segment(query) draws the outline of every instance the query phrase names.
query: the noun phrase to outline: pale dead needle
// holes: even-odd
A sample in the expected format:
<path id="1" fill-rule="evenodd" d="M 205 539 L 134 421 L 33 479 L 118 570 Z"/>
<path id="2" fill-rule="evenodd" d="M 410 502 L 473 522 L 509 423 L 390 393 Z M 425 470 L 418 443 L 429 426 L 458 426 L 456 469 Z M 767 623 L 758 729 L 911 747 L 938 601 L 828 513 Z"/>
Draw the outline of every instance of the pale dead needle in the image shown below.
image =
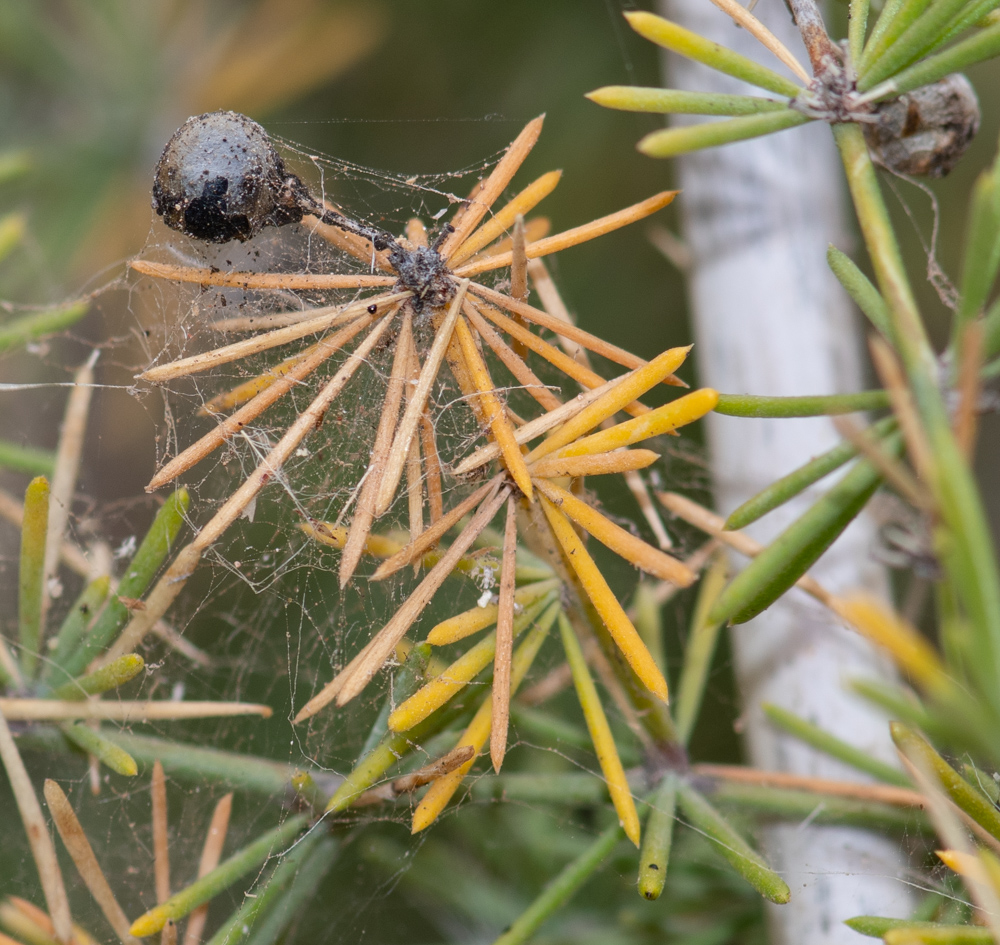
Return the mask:
<path id="1" fill-rule="evenodd" d="M 161 904 L 170 898 L 170 877 L 169 854 L 168 819 L 166 785 L 162 764 L 156 759 L 153 768 L 151 782 L 151 806 L 154 859 L 154 879 L 157 904 Z M 172 945 L 176 940 L 176 924 L 170 919 L 161 931 L 161 945 Z"/>
<path id="2" fill-rule="evenodd" d="M 340 306 L 319 310 L 321 314 L 287 327 L 268 332 L 194 356 L 151 368 L 139 375 L 141 379 L 158 382 L 207 370 L 212 367 L 231 362 L 326 330 L 367 314 L 371 305 L 378 305 L 378 313 L 384 314 L 391 306 L 408 298 L 413 293 L 406 292 L 376 296 L 344 307 Z"/>
<path id="3" fill-rule="evenodd" d="M 483 504 L 463 531 L 421 583 L 385 626 L 323 690 L 307 702 L 294 719 L 295 724 L 313 715 L 336 698 L 339 705 L 343 705 L 359 693 L 390 656 L 396 645 L 427 605 L 438 589 L 478 536 L 486 527 L 506 499 L 509 490 L 504 488 Z M 492 489 L 496 490 L 499 485 L 499 477 Z"/>
<path id="4" fill-rule="evenodd" d="M 409 532 L 411 539 L 418 537 L 424 530 L 423 503 L 423 490 L 421 452 L 421 437 L 415 434 L 411 441 L 411 445 L 406 460 L 406 468 Z M 409 347 L 409 362 L 406 388 L 407 404 L 411 400 L 419 379 L 420 363 L 415 344 L 411 343 Z"/>
<path id="5" fill-rule="evenodd" d="M 884 449 L 880 441 L 866 432 L 861 426 L 847 416 L 831 417 L 835 429 L 854 446 L 909 503 L 920 509 L 929 510 L 933 509 L 933 501 L 927 492 L 905 466 Z"/>
<path id="6" fill-rule="evenodd" d="M 711 0 L 717 7 L 728 15 L 738 24 L 744 28 L 768 49 L 798 77 L 807 87 L 813 79 L 787 47 L 746 8 L 734 0 Z"/>
<path id="7" fill-rule="evenodd" d="M 43 607 L 42 626 L 51 598 L 51 584 L 57 573 L 57 568 L 78 477 L 94 381 L 94 366 L 100 351 L 96 349 L 87 361 L 75 374 L 73 387 L 68 398 L 58 445 L 50 493 L 43 576 Z"/>
<path id="8" fill-rule="evenodd" d="M 694 764 L 691 769 L 694 774 L 727 781 L 807 791 L 866 801 L 872 801 L 899 807 L 923 808 L 926 804 L 926 797 L 918 791 L 888 785 L 868 784 L 830 780 L 781 772 L 762 771 L 734 765 Z"/>
<path id="9" fill-rule="evenodd" d="M 72 921 L 65 887 L 53 844 L 37 798 L 26 770 L 7 723 L 8 713 L 0 704 L 0 759 L 5 767 L 35 862 L 49 914 L 52 919 L 56 939 L 64 945 L 69 945 L 73 935 Z"/>
<path id="10" fill-rule="evenodd" d="M 537 376 L 525 362 L 523 353 L 508 345 L 481 315 L 475 306 L 467 298 L 463 311 L 473 325 L 480 336 L 508 369 L 522 386 L 546 411 L 558 409 L 563 403 Z"/>
<path id="11" fill-rule="evenodd" d="M 216 868 L 220 860 L 226 837 L 232 805 L 233 794 L 229 793 L 222 798 L 215 807 L 205 839 L 198 870 L 198 878 L 202 878 Z M 210 906 L 206 903 L 193 911 L 188 919 L 184 935 L 183 945 L 199 945 Z"/>
<path id="12" fill-rule="evenodd" d="M 425 359 L 417 385 L 407 406 L 391 447 L 375 503 L 375 515 L 383 515 L 388 508 L 395 493 L 410 446 L 434 383 L 438 375 L 455 327 L 469 283 L 466 279 L 459 287 L 444 320 L 438 328 L 431 348 Z"/>
<path id="13" fill-rule="evenodd" d="M 265 718 L 271 717 L 272 709 L 266 705 L 235 702 L 192 701 L 178 702 L 167 700 L 156 701 L 100 700 L 66 701 L 28 698 L 0 698 L 0 711 L 7 719 L 22 721 L 48 721 L 82 719 L 94 719 L 114 721 L 137 721 L 184 719 L 255 715 Z"/>
<path id="14" fill-rule="evenodd" d="M 666 508 L 672 513 L 748 557 L 753 558 L 763 551 L 764 546 L 743 532 L 727 530 L 723 519 L 700 505 L 676 493 L 658 492 L 657 497 Z M 814 579 L 804 574 L 795 585 L 827 606 L 832 608 L 836 597 Z"/>
<path id="15" fill-rule="evenodd" d="M 551 254 L 598 237 L 644 218 L 669 204 L 677 194 L 676 190 L 660 193 L 629 207 L 582 225 L 536 241 L 525 246 L 525 254 L 530 259 Z M 455 269 L 455 275 L 464 278 L 511 265 L 513 256 L 512 252 L 506 252 L 467 263 Z"/>
<path id="16" fill-rule="evenodd" d="M 972 322 L 966 326 L 962 332 L 957 373 L 958 404 L 954 413 L 953 426 L 956 440 L 967 461 L 974 457 L 981 384 L 980 374 L 983 356 L 984 331 L 981 322 Z"/>
<path id="17" fill-rule="evenodd" d="M 471 234 L 491 206 L 503 192 L 537 141 L 541 131 L 544 115 L 529 122 L 509 147 L 503 157 L 489 176 L 470 198 L 463 213 L 455 218 L 453 231 L 445 240 L 440 249 L 440 256 L 447 261 Z"/>
<path id="18" fill-rule="evenodd" d="M 377 501 L 399 417 L 401 402 L 409 373 L 412 338 L 412 311 L 408 305 L 404 310 L 403 320 L 396 346 L 390 377 L 368 466 L 345 543 L 339 567 L 340 589 L 345 588 L 360 561 L 377 512 Z"/>
<path id="19" fill-rule="evenodd" d="M 392 276 L 285 273 L 266 273 L 226 271 L 166 264 L 137 259 L 130 262 L 130 267 L 141 274 L 172 281 L 203 285 L 224 286 L 248 289 L 277 289 L 289 291 L 339 289 L 355 289 L 392 286 L 397 280 Z"/>
<path id="20" fill-rule="evenodd" d="M 74 811 L 61 787 L 54 780 L 46 779 L 44 786 L 44 794 L 58 832 L 84 883 L 123 945 L 139 945 L 139 941 L 129 933 L 130 924 L 112 890 Z"/>
<path id="21" fill-rule="evenodd" d="M 395 573 L 402 568 L 420 558 L 466 515 L 470 513 L 491 491 L 496 489 L 505 476 L 499 475 L 486 483 L 456 506 L 420 535 L 395 554 L 384 561 L 372 576 L 372 580 L 381 580 Z"/>

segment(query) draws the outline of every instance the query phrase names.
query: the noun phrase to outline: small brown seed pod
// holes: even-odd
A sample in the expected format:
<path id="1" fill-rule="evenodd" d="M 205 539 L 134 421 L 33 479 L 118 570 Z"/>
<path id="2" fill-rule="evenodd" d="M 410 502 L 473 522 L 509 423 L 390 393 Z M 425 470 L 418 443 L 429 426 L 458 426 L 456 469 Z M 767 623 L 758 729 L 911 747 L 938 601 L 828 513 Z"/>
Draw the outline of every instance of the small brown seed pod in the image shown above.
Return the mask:
<path id="1" fill-rule="evenodd" d="M 964 75 L 952 74 L 934 83 L 878 105 L 873 113 L 876 121 L 863 125 L 865 138 L 874 161 L 880 166 L 900 174 L 938 178 L 947 175 L 957 163 L 978 130 L 980 123 L 980 110 L 975 92 Z"/>

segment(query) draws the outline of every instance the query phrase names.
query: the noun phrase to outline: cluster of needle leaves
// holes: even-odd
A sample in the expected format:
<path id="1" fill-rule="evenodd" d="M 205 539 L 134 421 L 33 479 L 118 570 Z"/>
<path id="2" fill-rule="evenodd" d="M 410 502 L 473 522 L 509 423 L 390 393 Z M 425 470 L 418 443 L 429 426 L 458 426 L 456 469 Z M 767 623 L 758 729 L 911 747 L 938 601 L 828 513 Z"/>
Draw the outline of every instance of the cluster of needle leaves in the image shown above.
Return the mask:
<path id="1" fill-rule="evenodd" d="M 870 351 L 883 388 L 866 408 L 890 407 L 889 415 L 865 428 L 840 421 L 846 442 L 784 477 L 734 511 L 725 522 L 678 495 L 662 497 L 672 511 L 754 560 L 717 595 L 710 619 L 743 623 L 795 585 L 827 605 L 846 623 L 888 651 L 912 688 L 855 680 L 856 691 L 891 713 L 891 732 L 906 774 L 882 765 L 778 706 L 764 707 L 774 725 L 899 789 L 914 788 L 921 794 L 942 847 L 936 856 L 961 878 L 975 907 L 972 925 L 932 895 L 910 920 L 861 916 L 848 922 L 857 931 L 892 943 L 1000 941 L 1000 823 L 995 773 L 1000 765 L 995 736 L 1000 716 L 1000 591 L 996 555 L 971 467 L 979 414 L 989 405 L 987 385 L 1000 365 L 1000 302 L 992 301 L 1000 258 L 1000 158 L 980 174 L 968 209 L 963 262 L 948 345 L 942 352 L 933 350 L 915 304 L 864 135 L 900 97 L 935 83 L 956 87 L 955 71 L 997 54 L 1000 35 L 993 2 L 889 2 L 871 25 L 867 0 L 852 1 L 847 41 L 833 42 L 811 0 L 792 0 L 792 11 L 810 56 L 811 76 L 751 13 L 724 0 L 713 2 L 751 32 L 797 76 L 796 82 L 651 14 L 628 14 L 632 27 L 661 46 L 778 95 L 783 99 L 619 87 L 598 90 L 589 97 L 612 108 L 741 116 L 725 121 L 658 131 L 639 143 L 652 156 L 668 156 L 767 133 L 815 119 L 831 123 L 875 279 L 874 285 L 851 258 L 830 246 L 828 264 L 871 323 Z M 880 488 L 892 491 L 914 524 L 901 562 L 909 572 L 911 591 L 927 580 L 933 589 L 938 650 L 913 626 L 920 613 L 904 615 L 869 597 L 832 595 L 805 572 Z M 829 491 L 767 547 L 758 547 L 739 530 L 852 460 L 853 464 Z M 926 173 L 941 175 L 957 158 L 953 141 L 922 162 Z M 777 399 L 757 415 L 802 415 L 807 404 L 789 399 L 784 407 Z M 929 130 L 918 112 L 914 136 Z M 979 121 L 969 118 L 970 137 Z"/>
<path id="2" fill-rule="evenodd" d="M 499 802 L 495 828 L 545 831 L 517 801 L 554 811 L 589 809 L 597 832 L 584 842 L 551 835 L 552 855 L 522 864 L 539 879 L 534 889 L 470 890 L 459 856 L 431 840 L 421 854 L 433 865 L 404 879 L 512 943 L 526 941 L 608 861 L 628 860 L 640 899 L 671 902 L 666 913 L 631 913 L 622 940 L 644 941 L 684 931 L 685 898 L 708 850 L 768 901 L 784 903 L 791 891 L 750 842 L 744 815 L 817 819 L 901 831 L 937 831 L 947 849 L 938 855 L 966 884 L 984 927 L 935 925 L 937 900 L 909 923 L 860 916 L 854 927 L 892 942 L 995 940 L 1000 891 L 995 732 L 1000 716 L 1000 593 L 995 556 L 969 466 L 982 390 L 1000 351 L 1000 306 L 987 308 L 1000 258 L 1000 183 L 996 166 L 983 173 L 970 210 L 967 258 L 950 347 L 934 353 L 916 310 L 860 127 L 875 105 L 993 53 L 992 0 L 888 3 L 867 38 L 865 0 L 853 0 L 849 44 L 833 44 L 811 3 L 792 3 L 812 60 L 813 78 L 742 8 L 725 7 L 793 69 L 801 85 L 648 14 L 630 14 L 633 27 L 663 45 L 785 97 L 785 102 L 652 90 L 602 90 L 591 97 L 610 106 L 739 115 L 731 121 L 658 133 L 644 149 L 663 156 L 817 120 L 832 122 L 878 284 L 835 250 L 829 263 L 875 327 L 871 352 L 885 389 L 835 397 L 769 398 L 695 390 L 654 409 L 640 399 L 676 379 L 688 349 L 672 349 L 646 362 L 574 326 L 555 292 L 541 258 L 642 218 L 671 202 L 670 192 L 555 236 L 527 216 L 559 180 L 550 172 L 496 207 L 541 131 L 532 121 L 437 235 L 416 219 L 387 243 L 337 222 L 338 207 L 303 223 L 354 261 L 350 272 L 258 273 L 133 261 L 139 276 L 309 299 L 308 305 L 262 319 L 226 319 L 226 329 L 249 337 L 146 370 L 141 380 L 159 384 L 311 338 L 310 345 L 208 402 L 218 425 L 160 469 L 149 489 L 171 484 L 284 397 L 314 383 L 311 399 L 216 512 L 204 520 L 178 487 L 114 588 L 106 575 L 90 581 L 61 623 L 47 631 L 54 579 L 76 559 L 63 534 L 75 478 L 72 395 L 54 475 L 62 499 L 50 503 L 45 479 L 32 481 L 23 504 L 18 636 L 0 650 L 5 697 L 0 702 L 0 750 L 32 848 L 46 910 L 13 896 L 0 905 L 0 924 L 17 943 L 91 941 L 91 934 L 74 925 L 54 845 L 16 743 L 79 752 L 124 778 L 151 769 L 154 900 L 130 922 L 62 787 L 49 779 L 43 793 L 61 840 L 111 929 L 123 943 L 159 933 L 163 942 L 200 942 L 209 901 L 256 872 L 254 891 L 215 931 L 211 942 L 275 943 L 358 835 L 369 836 L 367 860 L 394 870 L 399 844 L 380 822 L 409 809 L 412 833 L 428 829 L 456 796 L 487 744 L 494 772 L 466 785 L 463 796 Z M 303 519 L 305 538 L 338 553 L 338 584 L 348 597 L 363 579 L 400 582 L 402 600 L 330 681 L 317 674 L 315 694 L 296 709 L 293 725 L 315 724 L 389 674 L 388 694 L 354 763 L 343 776 L 92 724 L 269 711 L 265 705 L 95 698 L 144 670 L 138 651 L 154 633 L 191 661 L 204 658 L 163 621 L 206 554 L 277 480 L 307 437 L 320 437 L 327 410 L 379 356 L 389 364 L 366 468 L 339 520 Z M 750 619 L 786 592 L 807 592 L 893 655 L 915 690 L 857 684 L 864 695 L 890 708 L 905 775 L 776 707 L 767 709 L 775 724 L 886 783 L 823 782 L 737 767 L 689 763 L 688 752 L 721 626 Z M 892 413 L 865 430 L 843 423 L 845 443 L 779 481 L 724 520 L 677 492 L 656 492 L 660 509 L 706 533 L 705 544 L 682 562 L 674 557 L 643 471 L 658 458 L 641 444 L 716 410 L 734 415 L 797 416 L 887 409 Z M 883 602 L 833 595 L 805 573 L 880 487 L 911 505 L 931 540 L 941 654 Z M 231 795 L 220 800 L 208 829 L 197 879 L 172 892 L 165 777 L 194 784 L 227 784 L 272 801 L 271 827 L 222 860 Z M 511 721 L 535 740 L 590 754 L 602 774 L 501 772 Z M 760 547 L 739 529 L 850 462 L 850 469 L 769 547 Z M 625 475 L 659 548 L 605 516 L 583 481 L 601 475 Z M 669 700 L 660 615 L 664 602 L 699 580 L 684 660 Z M 470 573 L 487 587 L 479 605 L 426 626 L 421 619 L 443 586 Z M 646 574 L 629 605 L 613 590 L 593 555 L 598 542 Z M 443 411 L 468 410 L 479 437 L 474 450 L 438 436 Z M 746 930 L 738 891 L 730 911 L 705 933 L 713 941 Z M 545 706 L 572 685 L 585 729 Z M 559 655 L 547 674 L 531 672 L 549 637 L 559 637 Z M 754 560 L 731 579 L 725 545 Z M 591 354 L 626 370 L 610 380 L 591 366 Z M 432 261 L 433 285 L 411 274 L 419 259 Z M 195 534 L 175 552 L 186 515 Z M 458 652 L 443 650 L 475 634 L 483 637 Z M 502 270 L 508 279 L 491 287 L 482 276 Z M 711 877 L 721 895 L 733 873 Z M 956 769 L 945 754 L 971 759 Z M 530 282 L 543 305 L 528 304 Z"/>

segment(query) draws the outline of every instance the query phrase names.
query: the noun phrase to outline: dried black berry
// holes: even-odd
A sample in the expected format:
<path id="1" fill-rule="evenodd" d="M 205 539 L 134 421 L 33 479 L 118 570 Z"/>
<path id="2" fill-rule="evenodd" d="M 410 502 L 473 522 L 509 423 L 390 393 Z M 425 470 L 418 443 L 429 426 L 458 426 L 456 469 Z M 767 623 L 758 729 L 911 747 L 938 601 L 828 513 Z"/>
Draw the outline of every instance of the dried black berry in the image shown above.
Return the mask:
<path id="1" fill-rule="evenodd" d="M 300 220 L 304 212 L 298 191 L 304 190 L 300 180 L 288 173 L 264 129 L 246 116 L 230 111 L 221 111 L 189 118 L 168 141 L 156 169 L 153 190 L 153 207 L 167 225 L 186 234 L 208 242 L 221 243 L 234 239 L 247 240 L 269 225 L 282 225 Z"/>

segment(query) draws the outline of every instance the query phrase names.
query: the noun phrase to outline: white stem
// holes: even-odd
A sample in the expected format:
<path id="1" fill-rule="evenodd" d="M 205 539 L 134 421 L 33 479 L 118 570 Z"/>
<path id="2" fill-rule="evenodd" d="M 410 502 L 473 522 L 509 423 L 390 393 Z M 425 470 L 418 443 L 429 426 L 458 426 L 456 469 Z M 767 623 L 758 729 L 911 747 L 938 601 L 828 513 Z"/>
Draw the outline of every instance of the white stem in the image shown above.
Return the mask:
<path id="1" fill-rule="evenodd" d="M 777 395 L 838 393 L 862 389 L 858 320 L 824 261 L 827 243 L 844 243 L 842 175 L 827 126 L 817 124 L 685 157 L 679 163 L 684 237 L 693 254 L 691 297 L 701 382 L 726 392 Z M 774 730 L 759 711 L 761 702 L 774 702 L 884 759 L 894 759 L 885 718 L 843 688 L 844 679 L 887 673 L 868 644 L 842 627 L 819 605 L 794 592 L 733 633 L 736 672 L 744 704 L 744 731 L 751 763 L 761 768 L 829 778 L 865 780 L 861 774 Z M 772 939 L 777 944 L 850 945 L 858 938 L 842 921 L 859 913 L 905 917 L 914 905 L 903 875 L 908 863 L 894 840 L 856 829 L 812 825 L 806 822 L 769 828 L 763 838 L 766 855 L 792 888 L 790 904 L 770 907 Z M 838 441 L 829 419 L 762 420 L 712 415 L 707 422 L 717 506 L 724 514 L 769 483 Z M 874 534 L 871 522 L 863 517 L 850 528 L 810 573 L 834 591 L 862 587 L 886 594 L 886 575 L 869 557 Z M 664 16 L 761 62 L 769 58 L 756 40 L 704 0 L 661 0 Z M 684 89 L 752 94 L 760 92 L 678 57 L 669 57 L 669 86 Z M 754 10 L 782 42 L 797 52 L 803 48 L 782 0 L 765 0 Z M 825 484 L 747 530 L 761 541 L 769 540 L 829 485 Z"/>

